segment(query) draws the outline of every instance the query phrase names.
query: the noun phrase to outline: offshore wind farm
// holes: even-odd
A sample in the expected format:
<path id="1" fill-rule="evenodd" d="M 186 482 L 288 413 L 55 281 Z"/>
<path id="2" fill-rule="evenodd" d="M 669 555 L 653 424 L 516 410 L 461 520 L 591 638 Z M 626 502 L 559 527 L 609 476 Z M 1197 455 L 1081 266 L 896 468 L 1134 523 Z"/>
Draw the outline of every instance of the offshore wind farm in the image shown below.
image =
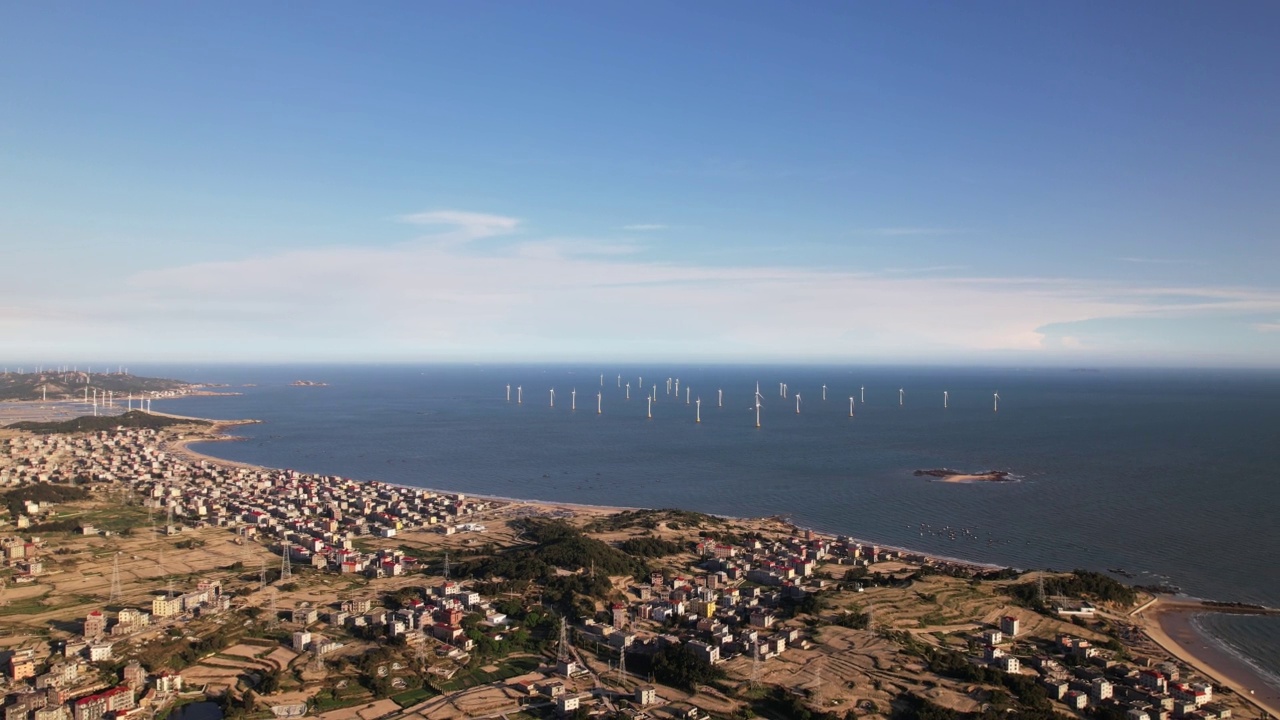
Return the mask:
<path id="1" fill-rule="evenodd" d="M 228 459 L 466 492 L 603 505 L 682 507 L 735 516 L 781 514 L 818 529 L 861 533 L 875 540 L 1012 566 L 1126 568 L 1151 585 L 1165 582 L 1202 596 L 1254 602 L 1280 603 L 1280 581 L 1253 576 L 1247 558 L 1260 538 L 1275 537 L 1270 496 L 1258 498 L 1272 465 L 1270 429 L 1280 425 L 1280 379 L 1273 373 L 1186 371 L 1021 371 L 716 367 L 680 372 L 681 395 L 676 396 L 676 374 L 648 369 L 636 376 L 662 377 L 641 397 L 599 380 L 599 371 L 559 367 L 327 368 L 329 387 L 302 390 L 287 384 L 291 371 L 270 367 L 200 369 L 242 395 L 155 401 L 157 411 L 205 417 L 263 419 L 238 431 L 246 440 L 202 449 Z M 916 469 L 1013 472 L 1022 482 L 957 486 L 920 479 Z M 919 524 L 980 529 L 968 545 L 920 536 Z M 595 409 L 550 403 L 550 388 L 571 392 L 594 389 Z M 549 389 L 544 403 L 521 403 L 520 388 L 533 382 Z M 1164 521 L 1118 530 L 1155 511 Z M 794 395 L 819 396 L 827 384 L 828 401 L 802 399 L 798 415 Z M 760 384 L 781 383 L 776 398 L 754 390 Z M 992 403 L 997 385 L 1006 401 L 998 413 Z M 1223 563 L 1224 552 L 1240 561 Z"/>
<path id="2" fill-rule="evenodd" d="M 1280 416 L 1280 374 L 1271 371 L 995 370 L 952 368 L 712 366 L 674 371 L 648 367 L 629 372 L 647 392 L 630 396 L 592 367 L 475 366 L 309 368 L 308 373 L 325 375 L 326 387 L 300 388 L 289 382 L 297 371 L 275 366 L 155 370 L 229 385 L 236 395 L 155 400 L 156 411 L 211 418 L 261 420 L 236 429 L 241 441 L 195 445 L 192 449 L 227 460 L 480 495 L 617 507 L 674 507 L 736 517 L 782 516 L 805 527 L 975 562 L 1022 568 L 1090 569 L 1113 573 L 1129 582 L 1216 600 L 1280 605 L 1280 577 L 1264 572 L 1280 534 L 1274 522 L 1280 501 L 1270 488 Z M 1224 619 L 1214 622 L 1214 635 L 1249 653 L 1252 662 L 1280 675 L 1280 645 L 1280 619 Z M 553 386 L 563 392 L 596 391 L 595 411 L 550 401 Z M 547 387 L 547 402 L 522 403 L 524 385 Z M 937 482 L 978 473 L 1018 482 Z M 828 401 L 795 399 L 820 396 L 826 384 Z M 777 383 L 776 397 L 759 389 Z"/>

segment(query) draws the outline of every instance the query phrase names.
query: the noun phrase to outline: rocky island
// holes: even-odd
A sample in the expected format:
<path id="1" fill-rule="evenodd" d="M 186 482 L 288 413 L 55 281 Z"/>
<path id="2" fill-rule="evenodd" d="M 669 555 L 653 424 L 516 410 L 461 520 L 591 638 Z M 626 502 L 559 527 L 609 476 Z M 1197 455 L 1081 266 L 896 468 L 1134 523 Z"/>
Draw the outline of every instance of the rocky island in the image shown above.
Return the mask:
<path id="1" fill-rule="evenodd" d="M 924 476 L 934 478 L 942 482 L 962 483 L 977 482 L 1013 482 L 1010 472 L 1004 471 L 989 471 L 977 473 L 967 473 L 949 469 L 943 468 L 940 469 L 916 470 L 913 474 L 918 477 Z"/>

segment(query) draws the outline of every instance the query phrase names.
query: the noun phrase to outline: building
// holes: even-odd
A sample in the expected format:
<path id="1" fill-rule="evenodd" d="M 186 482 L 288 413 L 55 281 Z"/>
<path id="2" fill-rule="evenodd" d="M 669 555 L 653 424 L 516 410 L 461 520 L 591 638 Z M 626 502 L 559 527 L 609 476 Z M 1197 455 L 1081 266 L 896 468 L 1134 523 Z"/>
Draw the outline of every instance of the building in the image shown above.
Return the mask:
<path id="1" fill-rule="evenodd" d="M 1016 637 L 1020 631 L 1020 623 L 1019 619 L 1013 616 L 1003 616 L 1000 620 L 1000 630 L 1006 636 L 1010 638 Z"/>
<path id="2" fill-rule="evenodd" d="M 98 662 L 111 660 L 113 655 L 113 644 L 109 642 L 95 642 L 88 645 L 88 654 L 90 662 Z"/>
<path id="3" fill-rule="evenodd" d="M 36 669 L 34 654 L 29 651 L 15 653 L 10 659 L 9 664 L 9 675 L 13 680 L 18 681 L 34 676 Z"/>
<path id="4" fill-rule="evenodd" d="M 147 680 L 147 674 L 145 668 L 143 668 L 137 660 L 131 660 L 122 671 L 122 678 L 123 682 L 136 692 L 144 688 Z"/>
<path id="5" fill-rule="evenodd" d="M 299 653 L 304 652 L 311 643 L 311 633 L 306 631 L 293 632 L 292 641 L 293 650 Z"/>
<path id="6" fill-rule="evenodd" d="M 157 692 L 166 693 L 180 692 L 183 687 L 183 679 L 181 675 L 176 673 L 172 673 L 165 671 L 156 676 L 156 688 Z"/>
<path id="7" fill-rule="evenodd" d="M 634 701 L 637 705 L 644 707 L 653 704 L 657 701 L 656 688 L 650 684 L 636 687 L 634 695 Z"/>
<path id="8" fill-rule="evenodd" d="M 133 691 L 127 686 L 121 685 L 103 692 L 81 698 L 72 703 L 73 720 L 101 720 L 109 713 L 118 713 L 122 711 L 132 709 L 135 705 Z"/>
<path id="9" fill-rule="evenodd" d="M 181 614 L 183 607 L 183 601 L 181 597 L 175 598 L 171 598 L 166 595 L 154 597 L 152 603 L 152 616 L 159 618 L 175 616 Z"/>
<path id="10" fill-rule="evenodd" d="M 89 613 L 83 623 L 83 636 L 87 639 L 93 640 L 101 638 L 105 634 L 107 622 L 104 613 L 98 610 L 94 610 Z"/>
<path id="11" fill-rule="evenodd" d="M 564 694 L 559 697 L 556 702 L 557 713 L 562 716 L 566 716 L 577 711 L 580 706 L 579 696 L 575 695 Z"/>
<path id="12" fill-rule="evenodd" d="M 700 641 L 691 641 L 688 645 L 689 647 L 697 657 L 712 665 L 717 664 L 720 660 L 720 651 L 719 646 L 709 645 Z"/>

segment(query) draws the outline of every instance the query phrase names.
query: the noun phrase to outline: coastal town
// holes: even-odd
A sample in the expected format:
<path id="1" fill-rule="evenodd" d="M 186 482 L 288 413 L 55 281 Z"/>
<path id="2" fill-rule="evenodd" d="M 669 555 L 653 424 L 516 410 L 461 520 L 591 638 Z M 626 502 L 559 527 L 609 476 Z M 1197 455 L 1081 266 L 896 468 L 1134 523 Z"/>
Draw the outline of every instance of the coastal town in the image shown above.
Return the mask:
<path id="1" fill-rule="evenodd" d="M 1138 612 L 1158 601 L 1096 574 L 1023 573 L 962 563 L 797 528 L 779 519 L 734 520 L 674 510 L 612 510 L 492 499 L 212 460 L 188 450 L 187 442 L 220 438 L 224 427 L 133 412 L 76 432 L 55 424 L 0 430 L 0 488 L 6 508 L 0 520 L 0 640 L 4 720 L 93 720 L 166 716 L 192 704 L 214 703 L 219 717 L 434 718 L 493 717 L 718 718 L 753 717 L 1092 717 L 1149 720 L 1263 717 L 1247 693 L 1203 676 L 1153 640 Z"/>

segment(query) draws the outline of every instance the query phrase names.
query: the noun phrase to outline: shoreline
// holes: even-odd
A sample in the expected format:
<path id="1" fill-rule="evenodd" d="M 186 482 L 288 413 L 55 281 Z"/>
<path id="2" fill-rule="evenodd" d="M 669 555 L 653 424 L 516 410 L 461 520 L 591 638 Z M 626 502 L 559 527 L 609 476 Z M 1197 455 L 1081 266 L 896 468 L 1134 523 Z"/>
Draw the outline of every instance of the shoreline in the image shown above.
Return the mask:
<path id="1" fill-rule="evenodd" d="M 1226 642 L 1199 628 L 1194 620 L 1201 616 L 1211 614 L 1252 614 L 1248 613 L 1233 613 L 1228 609 L 1157 596 L 1151 603 L 1134 614 L 1146 635 L 1167 652 L 1217 684 L 1229 688 L 1245 701 L 1274 717 L 1280 717 L 1280 688 L 1276 688 L 1274 679 L 1227 647 Z"/>
<path id="2" fill-rule="evenodd" d="M 1234 691 L 1241 699 L 1273 717 L 1280 718 L 1280 692 L 1262 672 L 1220 645 L 1223 641 L 1195 627 L 1192 620 L 1199 615 L 1215 613 L 1234 614 L 1230 608 L 1207 605 L 1202 601 L 1156 596 L 1152 601 L 1132 613 L 1147 636 L 1167 653 L 1219 684 Z M 369 482 L 408 489 L 458 495 L 505 503 L 511 508 L 525 507 L 550 511 L 567 511 L 603 515 L 626 511 L 652 510 L 657 508 L 611 506 L 478 494 L 375 480 L 344 478 L 358 482 Z M 190 445 L 197 442 L 225 442 L 245 439 L 224 432 L 231 427 L 261 422 L 257 420 L 217 420 L 192 417 L 211 423 L 207 432 L 214 437 L 185 437 L 167 444 L 171 450 L 188 458 L 234 467 L 270 472 L 281 469 L 221 458 L 191 449 Z M 798 525 L 782 516 L 751 518 L 715 515 L 727 520 L 750 521 L 773 519 L 799 531 L 809 530 L 820 536 L 833 538 L 840 535 L 860 544 L 871 545 L 983 571 L 1006 569 L 1003 565 L 947 557 Z M 1280 611 L 1268 608 L 1257 614 L 1280 615 Z"/>
<path id="3" fill-rule="evenodd" d="M 798 531 L 809 531 L 819 536 L 834 539 L 839 536 L 863 545 L 871 545 L 900 553 L 920 556 L 932 561 L 971 568 L 981 572 L 1006 569 L 1023 570 L 1003 565 L 953 557 L 866 539 L 849 534 L 828 531 L 795 523 L 785 516 L 743 517 L 710 513 L 703 514 L 732 521 L 749 522 L 773 519 Z M 443 494 L 457 495 L 520 506 L 550 509 L 576 510 L 596 514 L 612 514 L 620 512 L 665 509 L 634 506 L 602 505 L 533 498 L 520 498 L 404 484 L 372 479 L 344 478 L 358 482 L 369 482 L 412 490 L 422 490 Z M 266 472 L 286 470 L 222 458 L 197 451 L 189 446 L 194 443 L 239 441 L 245 438 L 228 434 L 224 431 L 231 427 L 262 423 L 253 419 L 218 420 L 160 413 L 173 418 L 198 420 L 211 423 L 207 431 L 217 437 L 188 437 L 166 444 L 170 450 L 189 459 Z"/>

